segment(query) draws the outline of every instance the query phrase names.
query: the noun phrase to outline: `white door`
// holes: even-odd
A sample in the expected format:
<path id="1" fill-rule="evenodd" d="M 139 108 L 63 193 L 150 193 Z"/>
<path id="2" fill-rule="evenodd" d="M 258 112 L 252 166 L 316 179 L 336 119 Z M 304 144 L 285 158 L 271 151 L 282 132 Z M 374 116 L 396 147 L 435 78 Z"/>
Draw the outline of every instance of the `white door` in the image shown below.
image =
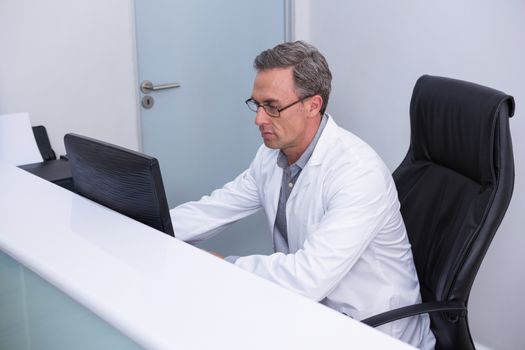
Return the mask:
<path id="1" fill-rule="evenodd" d="M 135 0 L 135 11 L 139 77 L 140 83 L 148 79 L 154 86 L 177 83 L 180 87 L 141 93 L 141 98 L 147 95 L 155 99 L 151 108 L 141 107 L 143 152 L 159 159 L 170 208 L 189 200 L 196 200 L 229 181 L 247 168 L 261 142 L 260 135 L 254 123 L 254 113 L 248 110 L 243 101 L 250 97 L 254 75 L 253 60 L 258 53 L 285 40 L 289 5 L 287 0 L 194 0 L 190 1 L 174 0 Z M 200 246 L 226 254 L 267 253 L 272 249 L 267 226 L 262 213 L 234 225 L 225 232 Z"/>

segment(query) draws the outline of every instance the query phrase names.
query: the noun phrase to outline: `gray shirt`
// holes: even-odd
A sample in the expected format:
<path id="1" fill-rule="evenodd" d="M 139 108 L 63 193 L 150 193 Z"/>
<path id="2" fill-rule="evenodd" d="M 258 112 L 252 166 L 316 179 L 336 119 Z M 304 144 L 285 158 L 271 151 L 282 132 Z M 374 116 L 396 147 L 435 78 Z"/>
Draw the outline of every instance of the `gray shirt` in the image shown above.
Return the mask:
<path id="1" fill-rule="evenodd" d="M 283 169 L 283 174 L 279 199 L 273 235 L 273 240 L 274 250 L 280 252 L 287 253 L 289 252 L 288 243 L 288 237 L 286 215 L 286 203 L 298 178 L 311 156 L 326 124 L 328 119 L 327 115 L 323 115 L 321 119 L 320 125 L 314 137 L 307 148 L 296 162 L 290 165 L 288 163 L 286 155 L 281 151 L 279 154 L 277 161 L 277 165 Z"/>
<path id="2" fill-rule="evenodd" d="M 289 165 L 285 154 L 281 150 L 278 156 L 277 165 L 283 169 L 283 174 L 276 218 L 273 233 L 273 243 L 274 251 L 278 252 L 289 253 L 288 238 L 286 215 L 286 203 L 301 172 L 306 165 L 312 154 L 323 130 L 327 123 L 329 117 L 325 114 L 321 119 L 320 125 L 313 139 L 305 151 L 295 163 Z M 239 256 L 228 256 L 224 259 L 231 263 L 235 263 Z"/>

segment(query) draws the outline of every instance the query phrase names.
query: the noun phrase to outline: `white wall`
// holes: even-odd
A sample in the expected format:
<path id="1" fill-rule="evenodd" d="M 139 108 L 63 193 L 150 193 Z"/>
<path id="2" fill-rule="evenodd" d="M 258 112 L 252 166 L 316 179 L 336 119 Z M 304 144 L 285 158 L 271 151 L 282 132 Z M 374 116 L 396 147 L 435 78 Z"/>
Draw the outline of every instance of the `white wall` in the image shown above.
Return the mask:
<path id="1" fill-rule="evenodd" d="M 1 0 L 0 5 L 0 114 L 28 111 L 33 125 L 45 124 L 53 148 L 57 154 L 64 154 L 63 137 L 66 132 L 77 132 L 135 149 L 139 148 L 137 92 L 132 2 L 128 0 L 78 0 L 74 1 L 62 0 Z"/>
<path id="2" fill-rule="evenodd" d="M 471 330 L 476 341 L 493 349 L 516 349 L 525 347 L 525 333 L 521 329 L 525 300 L 523 296 L 525 289 L 525 237 L 522 233 L 525 195 L 524 165 L 525 149 L 525 107 L 525 2 L 521 0 L 498 1 L 494 0 L 445 0 L 436 2 L 412 0 L 339 1 L 335 0 L 319 1 L 296 1 L 295 38 L 310 41 L 324 52 L 334 73 L 333 92 L 328 110 L 340 124 L 359 135 L 374 147 L 393 171 L 406 153 L 410 136 L 408 114 L 410 97 L 414 83 L 421 74 L 441 75 L 477 82 L 503 91 L 514 96 L 517 104 L 515 116 L 511 121 L 516 165 L 516 183 L 512 203 L 482 265 L 472 290 L 469 306 Z"/>

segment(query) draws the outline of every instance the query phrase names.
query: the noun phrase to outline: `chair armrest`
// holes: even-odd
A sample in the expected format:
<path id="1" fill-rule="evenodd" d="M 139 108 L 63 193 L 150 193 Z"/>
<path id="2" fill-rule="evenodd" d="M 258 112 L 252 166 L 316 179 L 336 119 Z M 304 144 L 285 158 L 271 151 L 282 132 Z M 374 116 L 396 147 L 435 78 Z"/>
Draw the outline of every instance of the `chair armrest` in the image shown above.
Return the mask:
<path id="1" fill-rule="evenodd" d="M 466 306 L 459 302 L 449 301 L 451 302 L 426 302 L 424 303 L 411 305 L 388 311 L 377 315 L 372 316 L 361 321 L 369 326 L 376 327 L 390 322 L 408 317 L 426 313 L 441 312 L 450 312 L 462 317 L 466 316 L 467 312 Z"/>

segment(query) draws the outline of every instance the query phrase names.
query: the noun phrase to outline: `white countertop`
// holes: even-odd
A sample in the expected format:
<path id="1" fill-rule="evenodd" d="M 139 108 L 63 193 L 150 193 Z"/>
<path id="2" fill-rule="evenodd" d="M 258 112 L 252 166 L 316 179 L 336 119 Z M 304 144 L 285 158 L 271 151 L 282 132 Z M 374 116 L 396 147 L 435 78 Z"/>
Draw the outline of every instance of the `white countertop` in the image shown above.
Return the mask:
<path id="1" fill-rule="evenodd" d="M 298 349 L 407 349 L 411 347 L 378 331 L 242 270 L 207 253 L 117 213 L 15 167 L 0 163 L 0 249 L 41 276 L 142 346 L 149 349 L 266 349 L 275 348 Z"/>

